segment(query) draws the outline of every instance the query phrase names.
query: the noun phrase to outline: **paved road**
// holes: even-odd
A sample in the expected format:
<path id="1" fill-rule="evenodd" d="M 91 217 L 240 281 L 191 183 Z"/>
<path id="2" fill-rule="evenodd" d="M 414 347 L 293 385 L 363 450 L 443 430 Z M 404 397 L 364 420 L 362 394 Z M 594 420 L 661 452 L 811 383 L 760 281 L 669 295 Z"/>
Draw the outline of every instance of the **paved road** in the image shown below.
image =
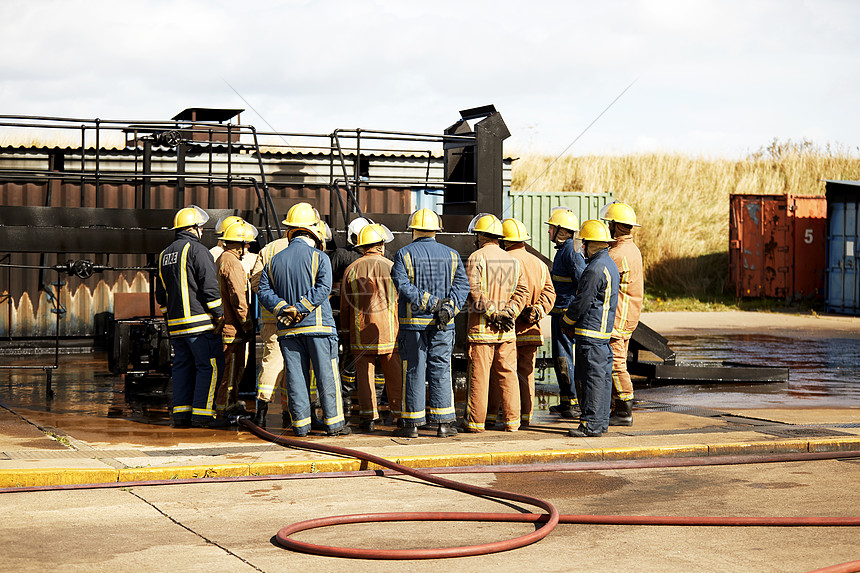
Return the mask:
<path id="1" fill-rule="evenodd" d="M 860 558 L 860 536 L 855 528 L 841 527 L 684 527 L 560 525 L 549 537 L 532 546 L 493 555 L 434 561 L 380 562 L 301 555 L 275 546 L 271 539 L 282 526 L 311 517 L 381 511 L 509 511 L 505 504 L 442 489 L 404 477 L 365 477 L 147 487 L 92 491 L 13 493 L 0 495 L 0 544 L 3 548 L 2 570 L 23 572 L 56 569 L 64 571 L 377 571 L 387 567 L 400 571 L 600 571 L 801 572 Z M 507 474 L 476 474 L 456 476 L 456 480 L 543 497 L 555 503 L 561 513 L 639 515 L 857 516 L 860 505 L 860 461 L 834 460 L 824 461 L 691 468 Z M 358 546 L 410 548 L 483 543 L 524 534 L 532 529 L 523 524 L 431 524 L 407 523 L 345 526 L 301 533 L 299 538 L 317 543 Z"/>

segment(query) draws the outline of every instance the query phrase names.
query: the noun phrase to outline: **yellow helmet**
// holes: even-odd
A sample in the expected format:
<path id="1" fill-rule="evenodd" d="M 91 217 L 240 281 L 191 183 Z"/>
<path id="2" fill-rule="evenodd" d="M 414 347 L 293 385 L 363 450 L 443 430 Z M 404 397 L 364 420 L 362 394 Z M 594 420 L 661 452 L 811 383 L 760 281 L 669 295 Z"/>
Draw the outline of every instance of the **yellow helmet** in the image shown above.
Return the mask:
<path id="1" fill-rule="evenodd" d="M 321 241 L 332 241 L 332 232 L 330 227 L 324 220 L 320 219 L 316 226 L 317 231 L 317 235 Z"/>
<path id="2" fill-rule="evenodd" d="M 226 227 L 221 238 L 224 242 L 235 242 L 250 243 L 256 240 L 259 231 L 251 224 L 240 219 Z"/>
<path id="3" fill-rule="evenodd" d="M 306 227 L 316 225 L 320 220 L 319 212 L 308 203 L 302 202 L 296 204 L 291 207 L 282 223 L 288 227 Z"/>
<path id="4" fill-rule="evenodd" d="M 389 229 L 383 225 L 374 223 L 365 226 L 359 231 L 356 243 L 356 247 L 361 247 L 381 243 L 389 243 L 394 239 L 393 235 Z"/>
<path id="5" fill-rule="evenodd" d="M 566 207 L 556 207 L 552 210 L 550 218 L 544 223 L 561 228 L 563 228 L 575 233 L 579 228 L 579 224 L 578 219 L 575 213 Z"/>
<path id="6" fill-rule="evenodd" d="M 488 213 L 482 213 L 475 216 L 470 223 L 468 229 L 468 233 L 482 233 L 498 237 L 503 237 L 504 234 L 502 224 L 496 216 Z"/>
<path id="7" fill-rule="evenodd" d="M 583 241 L 614 242 L 614 240 L 611 236 L 608 226 L 600 220 L 593 219 L 585 221 L 579 231 L 579 238 Z"/>
<path id="8" fill-rule="evenodd" d="M 195 205 L 190 205 L 179 210 L 175 215 L 173 229 L 180 229 L 193 226 L 203 226 L 209 219 L 209 215 L 202 209 Z"/>
<path id="9" fill-rule="evenodd" d="M 217 235 L 222 235 L 231 224 L 244 220 L 240 217 L 234 215 L 223 217 L 218 219 L 215 226 L 215 231 Z"/>
<path id="10" fill-rule="evenodd" d="M 440 216 L 433 211 L 427 208 L 423 208 L 414 212 L 410 217 L 408 228 L 409 229 L 428 231 L 441 231 L 442 229 Z"/>
<path id="11" fill-rule="evenodd" d="M 637 223 L 636 215 L 632 207 L 624 203 L 618 201 L 607 204 L 601 211 L 600 218 L 607 221 L 613 221 L 617 223 L 639 227 L 642 226 Z"/>
<path id="12" fill-rule="evenodd" d="M 507 218 L 502 223 L 502 227 L 505 241 L 517 242 L 531 240 L 524 223 L 514 218 Z"/>

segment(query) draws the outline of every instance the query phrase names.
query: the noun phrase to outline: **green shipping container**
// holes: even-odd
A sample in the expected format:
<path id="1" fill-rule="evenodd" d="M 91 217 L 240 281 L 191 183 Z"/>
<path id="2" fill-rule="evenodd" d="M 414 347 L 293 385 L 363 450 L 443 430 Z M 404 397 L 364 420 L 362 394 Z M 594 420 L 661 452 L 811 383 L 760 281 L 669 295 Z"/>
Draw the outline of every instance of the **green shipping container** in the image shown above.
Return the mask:
<path id="1" fill-rule="evenodd" d="M 585 220 L 597 218 L 601 208 L 614 200 L 614 193 L 596 194 L 557 192 L 516 192 L 510 191 L 506 198 L 506 212 L 510 212 L 510 216 L 521 220 L 529 231 L 531 237 L 530 246 L 552 261 L 555 251 L 550 241 L 545 222 L 549 217 L 553 208 L 561 206 L 567 207 L 577 215 L 580 224 Z"/>

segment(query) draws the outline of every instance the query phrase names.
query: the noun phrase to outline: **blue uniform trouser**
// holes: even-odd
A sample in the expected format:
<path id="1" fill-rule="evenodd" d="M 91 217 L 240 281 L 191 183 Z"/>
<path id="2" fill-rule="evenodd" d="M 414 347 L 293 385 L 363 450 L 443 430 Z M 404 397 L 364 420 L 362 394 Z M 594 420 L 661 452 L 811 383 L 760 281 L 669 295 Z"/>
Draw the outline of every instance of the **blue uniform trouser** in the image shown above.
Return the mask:
<path id="1" fill-rule="evenodd" d="M 172 364 L 173 404 L 172 412 L 174 421 L 185 422 L 192 420 L 209 423 L 215 415 L 215 400 L 217 388 L 221 382 L 224 366 L 224 357 L 221 339 L 212 332 L 206 332 L 199 335 L 172 337 L 171 342 L 174 352 L 174 356 Z"/>
<path id="2" fill-rule="evenodd" d="M 592 339 L 577 337 L 576 346 L 576 362 L 575 377 L 581 389 L 580 402 L 581 411 L 580 422 L 589 432 L 600 433 L 608 431 L 612 385 L 612 372 L 613 354 L 608 340 L 597 342 Z"/>
<path id="3" fill-rule="evenodd" d="M 552 357 L 558 385 L 561 405 L 567 407 L 578 404 L 577 391 L 573 376 L 575 363 L 574 340 L 564 332 L 561 326 L 562 313 L 551 314 Z"/>
<path id="4" fill-rule="evenodd" d="M 310 373 L 312 368 L 315 375 L 317 392 L 323 412 L 323 422 L 329 431 L 335 431 L 346 424 L 341 397 L 338 363 L 338 340 L 336 335 L 313 336 L 309 335 L 296 335 L 278 339 L 284 359 L 285 381 L 293 427 L 298 434 L 308 432 L 311 422 L 311 411 L 310 392 L 311 380 Z"/>
<path id="5" fill-rule="evenodd" d="M 451 358 L 453 350 L 454 334 L 453 328 L 443 331 L 438 330 L 434 325 L 422 330 L 407 330 L 401 329 L 398 340 L 400 357 L 403 365 L 402 419 L 405 426 L 420 426 L 426 423 L 426 410 L 429 405 L 429 422 L 448 422 L 456 420 L 451 371 Z M 428 397 L 425 402 L 425 391 Z"/>

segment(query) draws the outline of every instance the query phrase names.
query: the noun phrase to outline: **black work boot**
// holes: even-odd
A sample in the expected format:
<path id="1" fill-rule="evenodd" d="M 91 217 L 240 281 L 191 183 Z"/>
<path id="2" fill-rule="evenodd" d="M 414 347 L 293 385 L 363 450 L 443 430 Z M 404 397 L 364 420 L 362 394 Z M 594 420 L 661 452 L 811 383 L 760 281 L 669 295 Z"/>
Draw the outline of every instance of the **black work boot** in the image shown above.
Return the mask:
<path id="1" fill-rule="evenodd" d="M 567 435 L 570 437 L 598 437 L 602 436 L 602 432 L 592 432 L 587 429 L 584 425 L 580 424 L 579 428 L 568 430 Z"/>
<path id="2" fill-rule="evenodd" d="M 359 425 L 359 431 L 366 433 L 372 433 L 375 429 L 375 421 L 370 419 L 361 419 Z"/>
<path id="3" fill-rule="evenodd" d="M 393 437 L 418 438 L 418 427 L 410 425 L 409 426 L 405 425 L 403 427 L 399 427 L 392 432 Z"/>
<path id="4" fill-rule="evenodd" d="M 252 422 L 256 425 L 261 428 L 266 428 L 266 419 L 268 407 L 268 402 L 257 398 L 255 408 L 255 413 Z"/>
<path id="5" fill-rule="evenodd" d="M 550 406 L 549 411 L 550 413 L 557 414 L 566 419 L 578 419 L 581 412 L 578 404 L 560 404 L 558 405 Z"/>
<path id="6" fill-rule="evenodd" d="M 448 422 L 442 422 L 438 424 L 437 437 L 442 438 L 456 436 L 458 432 L 454 423 Z"/>
<path id="7" fill-rule="evenodd" d="M 627 400 L 615 399 L 615 412 L 609 416 L 609 426 L 633 426 L 632 411 L 632 400 Z"/>

